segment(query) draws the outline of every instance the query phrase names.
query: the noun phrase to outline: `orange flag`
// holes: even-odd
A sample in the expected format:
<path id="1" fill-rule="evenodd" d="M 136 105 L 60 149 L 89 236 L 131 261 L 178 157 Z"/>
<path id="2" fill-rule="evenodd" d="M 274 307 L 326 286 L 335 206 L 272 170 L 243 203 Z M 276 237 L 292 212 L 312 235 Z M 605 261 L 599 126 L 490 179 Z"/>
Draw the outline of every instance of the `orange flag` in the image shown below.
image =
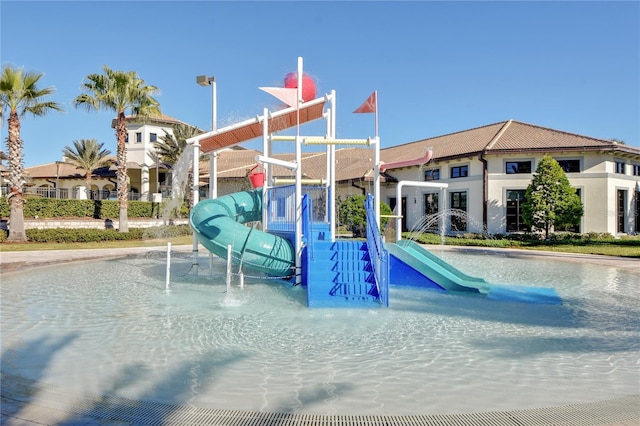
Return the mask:
<path id="1" fill-rule="evenodd" d="M 377 100 L 376 91 L 374 91 L 359 108 L 358 108 L 352 113 L 373 113 L 377 112 Z"/>

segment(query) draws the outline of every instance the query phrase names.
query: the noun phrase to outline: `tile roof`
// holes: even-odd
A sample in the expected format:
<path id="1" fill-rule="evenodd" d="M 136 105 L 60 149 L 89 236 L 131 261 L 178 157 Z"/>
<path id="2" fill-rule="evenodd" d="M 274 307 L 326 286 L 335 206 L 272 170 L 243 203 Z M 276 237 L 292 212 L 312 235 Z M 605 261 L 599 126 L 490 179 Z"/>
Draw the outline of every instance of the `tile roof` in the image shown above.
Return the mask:
<path id="1" fill-rule="evenodd" d="M 640 149 L 611 141 L 584 136 L 529 124 L 513 120 L 509 120 L 463 131 L 435 137 L 387 148 L 381 150 L 381 159 L 385 162 L 389 163 L 409 160 L 421 157 L 428 148 L 433 150 L 433 160 L 437 161 L 447 159 L 473 156 L 482 153 L 490 154 L 495 153 L 534 151 L 539 152 L 560 151 L 573 151 L 606 150 L 624 152 L 640 156 Z"/>
<path id="2" fill-rule="evenodd" d="M 615 142 L 599 139 L 584 136 L 511 120 L 505 123 L 503 132 L 491 145 L 487 147 L 487 151 L 509 151 L 540 150 L 560 149 L 567 150 L 583 149 L 587 150 L 591 148 L 600 149 L 608 149 L 617 145 Z"/>
<path id="3" fill-rule="evenodd" d="M 390 163 L 408 160 L 424 156 L 426 150 L 431 149 L 433 152 L 432 160 L 437 160 L 445 158 L 462 156 L 472 153 L 476 153 L 484 150 L 487 145 L 499 131 L 504 124 L 504 122 L 431 138 L 383 149 L 381 149 L 381 158 L 385 163 Z"/>
<path id="4" fill-rule="evenodd" d="M 588 137 L 516 121 L 510 120 L 484 126 L 387 148 L 381 150 L 381 160 L 387 163 L 406 161 L 423 157 L 427 149 L 433 150 L 432 161 L 440 161 L 448 159 L 474 156 L 480 153 L 491 154 L 527 152 L 574 151 L 606 151 L 629 154 L 640 159 L 640 149 L 611 141 Z M 374 151 L 370 148 L 354 148 L 336 149 L 336 181 L 344 181 L 350 179 L 372 179 Z M 220 178 L 244 178 L 252 167 L 256 165 L 255 157 L 262 153 L 256 150 L 242 149 L 226 149 L 218 152 L 218 173 Z M 60 162 L 59 168 L 53 163 L 26 168 L 25 172 L 32 178 L 81 177 L 82 171 L 76 168 L 73 164 Z M 326 178 L 326 152 L 303 152 L 303 174 L 305 178 L 318 179 Z M 274 167 L 274 176 L 279 177 L 294 177 L 294 172 L 282 167 Z M 273 154 L 279 160 L 294 161 L 295 157 L 293 153 Z M 201 161 L 200 172 L 203 177 L 209 176 L 208 161 Z M 131 169 L 141 168 L 139 164 L 129 163 Z"/>
<path id="5" fill-rule="evenodd" d="M 182 121 L 162 113 L 160 114 L 153 114 L 145 118 L 144 117 L 140 117 L 136 115 L 130 115 L 125 117 L 127 122 L 150 122 L 166 124 L 181 124 L 179 123 L 187 124 Z"/>

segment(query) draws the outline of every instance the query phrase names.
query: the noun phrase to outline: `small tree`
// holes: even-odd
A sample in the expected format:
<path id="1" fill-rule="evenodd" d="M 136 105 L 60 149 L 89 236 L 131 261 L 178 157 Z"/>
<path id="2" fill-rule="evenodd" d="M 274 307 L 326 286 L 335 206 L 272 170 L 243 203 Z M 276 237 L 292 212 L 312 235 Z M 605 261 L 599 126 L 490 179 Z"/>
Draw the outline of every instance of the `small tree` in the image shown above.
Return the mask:
<path id="1" fill-rule="evenodd" d="M 564 226 L 575 223 L 583 216 L 583 208 L 582 203 L 574 188 L 570 184 L 561 166 L 552 157 L 545 155 L 538 165 L 531 182 L 526 191 L 523 206 L 523 220 L 534 229 L 544 230 L 546 239 L 548 239 L 551 228 Z"/>
<path id="2" fill-rule="evenodd" d="M 349 197 L 348 197 L 340 204 L 338 212 L 340 223 L 346 226 L 352 232 L 354 237 L 366 237 L 366 218 L 365 201 L 366 197 L 363 195 L 354 195 Z M 380 215 L 391 215 L 392 213 L 390 208 L 386 203 L 382 202 L 380 205 Z M 385 226 L 388 221 L 388 217 L 381 218 L 381 229 Z"/>
<path id="3" fill-rule="evenodd" d="M 63 149 L 63 155 L 69 159 L 69 161 L 85 172 L 85 178 L 87 191 L 91 191 L 92 173 L 94 169 L 107 165 L 109 161 L 107 157 L 112 153 L 103 147 L 104 143 L 98 143 L 96 139 L 82 139 L 73 141 L 73 147 L 67 145 Z"/>

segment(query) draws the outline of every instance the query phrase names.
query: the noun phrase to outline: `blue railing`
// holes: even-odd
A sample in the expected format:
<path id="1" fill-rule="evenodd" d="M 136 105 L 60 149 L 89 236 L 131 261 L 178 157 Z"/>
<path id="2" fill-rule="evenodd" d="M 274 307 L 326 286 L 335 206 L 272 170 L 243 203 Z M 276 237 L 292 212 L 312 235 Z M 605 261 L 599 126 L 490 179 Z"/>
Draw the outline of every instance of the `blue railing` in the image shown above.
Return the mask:
<path id="1" fill-rule="evenodd" d="M 285 232 L 295 233 L 295 186 L 291 185 L 268 188 L 267 205 L 267 220 L 266 229 L 270 231 Z"/>
<path id="2" fill-rule="evenodd" d="M 372 195 L 368 194 L 366 198 L 365 203 L 367 226 L 367 244 L 370 258 L 373 268 L 380 300 L 385 306 L 389 306 L 389 257 L 388 252 L 384 247 L 381 233 L 378 227 L 375 212 Z"/>
<path id="3" fill-rule="evenodd" d="M 308 193 L 304 195 L 302 201 L 302 229 L 304 242 L 307 249 L 308 253 L 309 260 L 314 261 L 313 227 L 313 203 L 311 198 Z"/>
<path id="4" fill-rule="evenodd" d="M 285 186 L 279 186 L 268 189 L 267 204 L 267 220 L 266 229 L 270 231 L 295 233 L 295 220 L 296 210 L 295 185 L 287 185 Z M 327 214 L 324 200 L 325 188 L 317 186 L 303 186 L 302 189 L 303 194 L 308 195 L 309 201 L 315 201 L 309 211 L 312 220 L 316 222 L 326 221 Z"/>

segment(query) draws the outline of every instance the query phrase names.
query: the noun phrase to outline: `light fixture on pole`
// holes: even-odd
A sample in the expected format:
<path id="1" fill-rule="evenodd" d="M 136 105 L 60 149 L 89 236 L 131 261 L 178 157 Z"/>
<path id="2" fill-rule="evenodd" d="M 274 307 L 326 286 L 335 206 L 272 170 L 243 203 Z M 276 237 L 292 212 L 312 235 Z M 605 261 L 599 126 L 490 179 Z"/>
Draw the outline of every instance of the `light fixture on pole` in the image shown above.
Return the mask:
<path id="1" fill-rule="evenodd" d="M 217 113 L 216 108 L 217 110 L 216 99 L 216 83 L 215 76 L 200 75 L 196 77 L 196 81 L 199 85 L 204 86 L 212 86 L 212 125 L 211 127 L 212 131 L 217 130 Z"/>
<path id="2" fill-rule="evenodd" d="M 199 85 L 204 86 L 212 85 L 212 122 L 211 129 L 214 133 L 217 129 L 217 90 L 215 76 L 200 75 L 196 77 L 196 81 Z M 213 151 L 210 155 L 209 162 L 209 198 L 213 199 L 217 197 L 217 152 Z"/>

